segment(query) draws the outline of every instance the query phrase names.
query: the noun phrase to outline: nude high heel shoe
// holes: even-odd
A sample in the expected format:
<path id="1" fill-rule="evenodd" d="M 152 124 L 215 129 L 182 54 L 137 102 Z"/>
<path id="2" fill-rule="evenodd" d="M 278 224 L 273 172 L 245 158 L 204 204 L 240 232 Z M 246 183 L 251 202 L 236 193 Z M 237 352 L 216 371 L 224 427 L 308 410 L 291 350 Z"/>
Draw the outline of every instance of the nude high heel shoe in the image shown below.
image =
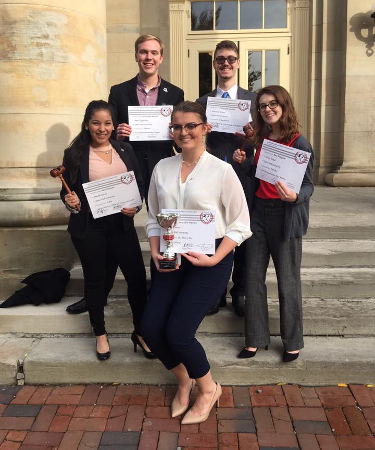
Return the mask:
<path id="1" fill-rule="evenodd" d="M 189 407 L 189 402 L 188 404 L 184 406 L 180 404 L 178 400 L 177 393 L 173 400 L 171 406 L 171 414 L 172 418 L 174 418 L 178 416 L 183 414 Z M 189 401 L 192 394 L 193 389 L 195 385 L 195 380 L 192 380 L 192 384 L 189 396 Z"/>
<path id="2" fill-rule="evenodd" d="M 191 409 L 190 409 L 184 417 L 181 422 L 181 424 L 185 425 L 192 424 L 196 424 L 201 423 L 207 420 L 211 411 L 217 401 L 217 406 L 219 406 L 219 399 L 222 393 L 222 389 L 220 384 L 216 382 L 216 390 L 211 402 L 210 406 L 206 414 L 199 416 L 197 416 L 193 413 Z"/>

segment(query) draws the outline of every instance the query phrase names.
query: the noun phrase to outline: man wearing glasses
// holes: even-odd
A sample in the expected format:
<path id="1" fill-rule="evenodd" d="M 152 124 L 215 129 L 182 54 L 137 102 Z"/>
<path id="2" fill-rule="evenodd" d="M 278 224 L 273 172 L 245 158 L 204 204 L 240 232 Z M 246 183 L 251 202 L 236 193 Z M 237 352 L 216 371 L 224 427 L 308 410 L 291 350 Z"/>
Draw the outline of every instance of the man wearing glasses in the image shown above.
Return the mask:
<path id="1" fill-rule="evenodd" d="M 228 40 L 224 40 L 217 44 L 214 54 L 213 66 L 217 74 L 218 82 L 217 88 L 213 91 L 196 100 L 206 109 L 208 97 L 239 99 L 251 101 L 253 106 L 255 103 L 256 94 L 242 88 L 237 85 L 237 73 L 240 66 L 239 53 L 237 45 L 233 42 Z M 233 154 L 235 150 L 241 147 L 243 140 L 240 136 L 230 133 L 212 132 L 207 135 L 207 146 L 213 155 L 231 164 L 240 180 L 247 198 L 249 195 L 249 190 L 250 186 L 249 179 L 239 168 L 240 166 L 233 159 Z M 244 316 L 244 292 L 246 256 L 245 244 L 235 248 L 233 273 L 232 276 L 233 286 L 230 292 L 232 299 L 232 303 L 235 313 L 240 317 Z M 208 314 L 213 314 L 218 313 L 220 306 L 226 306 L 226 290 L 215 307 Z M 247 158 L 253 158 L 253 146 L 249 143 L 245 148 Z"/>

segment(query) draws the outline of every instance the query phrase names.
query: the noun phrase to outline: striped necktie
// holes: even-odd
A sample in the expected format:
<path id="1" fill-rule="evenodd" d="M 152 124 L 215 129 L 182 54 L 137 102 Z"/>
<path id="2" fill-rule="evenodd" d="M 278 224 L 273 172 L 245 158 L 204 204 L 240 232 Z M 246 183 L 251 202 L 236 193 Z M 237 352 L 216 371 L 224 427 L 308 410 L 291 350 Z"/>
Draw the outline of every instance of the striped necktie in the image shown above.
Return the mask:
<path id="1" fill-rule="evenodd" d="M 222 97 L 223 98 L 229 98 L 229 93 L 227 92 L 223 92 Z"/>

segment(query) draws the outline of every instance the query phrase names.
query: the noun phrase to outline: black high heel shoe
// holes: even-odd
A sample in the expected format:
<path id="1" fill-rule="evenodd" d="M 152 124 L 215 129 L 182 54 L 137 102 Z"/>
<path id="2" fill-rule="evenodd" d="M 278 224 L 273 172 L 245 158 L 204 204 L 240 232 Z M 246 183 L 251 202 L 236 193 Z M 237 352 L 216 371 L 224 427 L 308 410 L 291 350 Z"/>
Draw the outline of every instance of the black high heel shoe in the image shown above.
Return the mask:
<path id="1" fill-rule="evenodd" d="M 299 357 L 299 352 L 297 353 L 291 353 L 284 351 L 283 354 L 283 362 L 291 362 L 295 360 Z"/>
<path id="2" fill-rule="evenodd" d="M 245 348 L 237 355 L 237 358 L 243 359 L 248 358 L 252 358 L 256 355 L 258 348 L 254 351 L 250 351 Z M 268 344 L 265 348 L 264 346 L 264 350 L 268 350 Z"/>
<path id="3" fill-rule="evenodd" d="M 98 360 L 102 360 L 101 361 L 109 359 L 109 358 L 111 354 L 109 341 L 107 332 L 106 334 L 105 332 L 106 337 L 107 335 L 107 340 L 109 348 L 109 351 L 108 351 L 104 353 L 99 353 L 97 350 L 97 340 L 96 343 L 96 353 Z"/>
<path id="4" fill-rule="evenodd" d="M 156 357 L 151 351 L 147 351 L 142 344 L 137 335 L 135 332 L 136 331 L 133 331 L 131 337 L 131 339 L 134 345 L 134 353 L 137 353 L 137 344 L 142 349 L 144 356 L 148 359 L 155 359 Z"/>

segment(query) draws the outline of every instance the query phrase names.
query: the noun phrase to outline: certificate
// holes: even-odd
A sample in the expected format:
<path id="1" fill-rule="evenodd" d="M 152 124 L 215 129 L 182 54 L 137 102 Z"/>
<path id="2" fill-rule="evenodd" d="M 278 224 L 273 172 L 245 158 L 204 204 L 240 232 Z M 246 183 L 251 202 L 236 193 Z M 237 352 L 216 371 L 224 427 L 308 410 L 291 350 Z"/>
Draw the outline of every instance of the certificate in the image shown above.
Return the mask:
<path id="1" fill-rule="evenodd" d="M 179 209 L 162 209 L 161 213 L 175 213 L 180 214 L 176 225 L 173 229 L 174 238 L 172 242 L 172 246 L 174 253 L 185 253 L 191 251 L 208 254 L 215 254 L 215 217 L 214 212 L 210 211 Z M 165 231 L 161 227 L 160 251 L 164 253 L 165 247 L 165 243 L 162 237 Z"/>
<path id="2" fill-rule="evenodd" d="M 94 219 L 106 216 L 120 212 L 123 207 L 133 207 L 141 205 L 142 203 L 137 183 L 133 171 L 128 172 L 94 181 L 82 184 Z"/>
<path id="3" fill-rule="evenodd" d="M 298 194 L 305 174 L 310 157 L 310 153 L 265 139 L 263 143 L 259 159 L 255 176 L 262 180 L 273 184 L 277 181 L 281 181 L 285 183 L 289 189 Z"/>
<path id="4" fill-rule="evenodd" d="M 130 141 L 154 141 L 171 140 L 169 133 L 170 133 L 169 126 L 173 109 L 173 105 L 160 105 L 156 106 L 129 106 L 128 109 L 129 125 L 133 128 L 129 138 Z"/>
<path id="5" fill-rule="evenodd" d="M 206 113 L 208 122 L 213 126 L 212 131 L 231 133 L 239 132 L 243 133 L 243 127 L 252 120 L 250 111 L 251 109 L 251 101 L 247 100 L 209 97 L 207 99 L 207 104 Z"/>

